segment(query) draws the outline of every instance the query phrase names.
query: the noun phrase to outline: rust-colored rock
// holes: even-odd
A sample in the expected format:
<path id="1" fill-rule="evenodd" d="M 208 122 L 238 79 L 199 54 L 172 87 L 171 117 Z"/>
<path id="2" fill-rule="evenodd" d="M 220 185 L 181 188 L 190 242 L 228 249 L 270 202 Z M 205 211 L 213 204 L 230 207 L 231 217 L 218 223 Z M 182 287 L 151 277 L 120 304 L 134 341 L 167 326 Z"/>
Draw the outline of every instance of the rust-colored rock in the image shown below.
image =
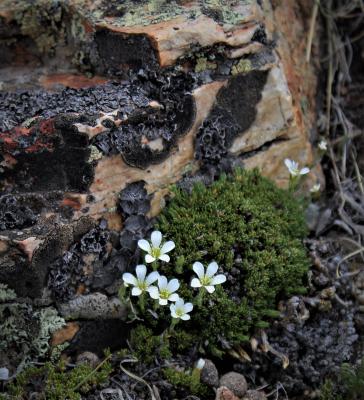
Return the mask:
<path id="1" fill-rule="evenodd" d="M 51 343 L 53 347 L 54 346 L 60 345 L 66 342 L 70 342 L 74 337 L 79 330 L 80 328 L 78 323 L 74 322 L 68 322 L 64 327 L 57 331 L 52 335 L 52 339 Z"/>

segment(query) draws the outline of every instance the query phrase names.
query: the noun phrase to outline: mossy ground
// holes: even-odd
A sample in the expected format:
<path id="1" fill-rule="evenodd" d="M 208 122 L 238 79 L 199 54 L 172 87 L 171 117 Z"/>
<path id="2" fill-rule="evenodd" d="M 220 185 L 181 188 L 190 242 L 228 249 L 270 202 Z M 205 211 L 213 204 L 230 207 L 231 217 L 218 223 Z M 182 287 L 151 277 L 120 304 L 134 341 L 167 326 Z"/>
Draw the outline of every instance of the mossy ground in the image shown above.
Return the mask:
<path id="1" fill-rule="evenodd" d="M 195 306 L 190 321 L 181 321 L 172 333 L 168 334 L 168 343 L 173 352 L 196 346 L 201 350 L 208 351 L 221 355 L 226 346 L 233 346 L 247 340 L 255 329 L 269 326 L 270 319 L 278 315 L 276 309 L 278 300 L 290 295 L 305 292 L 304 278 L 309 266 L 309 262 L 302 240 L 307 233 L 304 219 L 303 206 L 288 191 L 277 188 L 272 182 L 264 178 L 256 171 L 238 171 L 231 177 L 222 177 L 209 187 L 197 184 L 189 194 L 175 187 L 174 197 L 159 219 L 157 226 L 167 237 L 175 242 L 174 256 L 170 263 L 161 265 L 158 269 L 161 274 L 179 279 L 181 284 L 179 295 L 187 301 L 193 301 L 198 291 L 188 286 L 193 276 L 192 265 L 196 260 L 206 265 L 213 260 L 219 264 L 219 272 L 227 275 L 227 282 L 217 287 L 214 294 L 205 293 L 202 306 Z M 157 322 L 148 316 L 144 317 L 146 322 L 157 336 L 166 328 L 169 314 L 163 307 L 158 309 L 159 318 Z M 143 358 L 147 350 L 145 335 L 134 335 L 134 348 L 141 348 L 137 342 L 143 345 Z M 156 346 L 150 346 L 151 353 L 155 354 Z M 183 335 L 177 339 L 176 335 Z"/>
<path id="2" fill-rule="evenodd" d="M 79 400 L 92 389 L 98 387 L 107 381 L 113 369 L 111 364 L 107 359 L 97 370 L 86 364 L 82 364 L 78 365 L 72 369 L 67 369 L 63 361 L 56 364 L 49 362 L 39 367 L 35 366 L 31 366 L 27 368 L 18 375 L 15 381 L 10 384 L 8 388 L 8 395 L 4 395 L 4 399 L 20 400 L 28 397 L 28 387 L 32 387 L 39 391 L 47 400 Z"/>

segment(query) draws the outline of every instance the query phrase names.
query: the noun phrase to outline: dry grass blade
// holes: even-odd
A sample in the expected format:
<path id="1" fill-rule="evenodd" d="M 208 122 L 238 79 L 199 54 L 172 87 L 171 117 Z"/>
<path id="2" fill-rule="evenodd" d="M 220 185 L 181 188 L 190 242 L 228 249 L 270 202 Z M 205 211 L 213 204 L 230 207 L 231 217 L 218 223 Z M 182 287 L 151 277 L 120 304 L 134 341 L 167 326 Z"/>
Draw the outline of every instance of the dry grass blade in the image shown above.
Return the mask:
<path id="1" fill-rule="evenodd" d="M 138 362 L 138 360 L 136 359 L 127 359 L 120 362 L 120 369 L 127 375 L 131 378 L 145 385 L 148 389 L 152 400 L 158 400 L 155 395 L 153 389 L 148 383 L 147 381 L 135 374 L 125 369 L 122 364 L 127 363 L 131 363 Z"/>

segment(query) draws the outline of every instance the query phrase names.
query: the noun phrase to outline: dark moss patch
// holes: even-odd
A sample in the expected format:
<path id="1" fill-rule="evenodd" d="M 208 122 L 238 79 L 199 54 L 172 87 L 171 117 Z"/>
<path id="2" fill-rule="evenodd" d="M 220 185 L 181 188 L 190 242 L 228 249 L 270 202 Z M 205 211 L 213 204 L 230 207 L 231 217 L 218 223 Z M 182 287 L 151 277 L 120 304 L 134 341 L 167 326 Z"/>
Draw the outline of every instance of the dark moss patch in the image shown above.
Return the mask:
<path id="1" fill-rule="evenodd" d="M 62 400 L 66 398 L 70 400 L 80 400 L 88 393 L 94 390 L 107 382 L 113 370 L 111 363 L 106 360 L 96 372 L 89 364 L 80 364 L 71 369 L 67 369 L 63 361 L 55 365 L 49 362 L 40 367 L 28 367 L 17 376 L 16 380 L 8 386 L 8 393 L 15 398 L 27 398 L 30 391 L 33 395 L 45 396 L 48 400 Z"/>
<path id="2" fill-rule="evenodd" d="M 175 241 L 179 258 L 177 269 L 174 263 L 163 265 L 160 269 L 161 273 L 180 278 L 181 282 L 189 282 L 192 276 L 192 262 L 200 261 L 206 264 L 214 260 L 218 262 L 221 272 L 227 276 L 227 282 L 212 295 L 205 296 L 204 307 L 197 307 L 190 322 L 180 325 L 180 329 L 186 329 L 189 333 L 194 332 L 198 341 L 210 347 L 226 348 L 247 339 L 255 328 L 265 327 L 279 299 L 287 295 L 304 292 L 303 278 L 308 268 L 309 264 L 302 241 L 306 234 L 303 210 L 298 202 L 287 192 L 278 188 L 270 181 L 260 176 L 258 172 L 240 171 L 232 178 L 223 177 L 207 188 L 201 185 L 195 186 L 191 193 L 186 193 L 179 189 L 175 189 L 175 197 L 159 218 L 158 228 Z M 185 283 L 181 284 L 180 295 L 185 299 L 191 299 L 194 291 Z"/>

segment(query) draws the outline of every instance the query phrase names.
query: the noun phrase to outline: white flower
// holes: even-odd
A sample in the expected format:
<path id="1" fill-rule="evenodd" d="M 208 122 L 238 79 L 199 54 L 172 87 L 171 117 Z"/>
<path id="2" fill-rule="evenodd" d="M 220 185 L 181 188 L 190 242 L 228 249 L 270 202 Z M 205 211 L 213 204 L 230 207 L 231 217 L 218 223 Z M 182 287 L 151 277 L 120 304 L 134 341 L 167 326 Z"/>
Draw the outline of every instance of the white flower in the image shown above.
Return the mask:
<path id="1" fill-rule="evenodd" d="M 205 364 L 206 363 L 204 359 L 200 358 L 197 362 L 195 368 L 200 369 L 198 370 L 202 370 L 204 368 Z"/>
<path id="2" fill-rule="evenodd" d="M 310 190 L 311 193 L 315 193 L 319 192 L 320 188 L 320 183 L 318 183 L 314 185 L 313 186 Z"/>
<path id="3" fill-rule="evenodd" d="M 157 271 L 150 273 L 147 277 L 146 274 L 147 270 L 145 265 L 138 265 L 136 268 L 136 277 L 130 273 L 124 273 L 122 278 L 125 286 L 132 285 L 134 286 L 132 290 L 132 296 L 138 296 L 145 292 L 149 292 L 153 288 L 152 283 L 158 280 L 159 274 Z"/>
<path id="4" fill-rule="evenodd" d="M 215 262 L 210 263 L 207 268 L 206 274 L 203 265 L 199 262 L 195 262 L 193 265 L 193 271 L 197 274 L 198 278 L 193 278 L 191 282 L 191 287 L 199 288 L 200 287 L 204 287 L 209 293 L 213 293 L 215 290 L 214 286 L 220 284 L 224 283 L 226 280 L 226 275 L 221 274 L 214 276 L 218 269 L 218 264 Z"/>
<path id="5" fill-rule="evenodd" d="M 193 307 L 192 303 L 184 303 L 183 299 L 179 298 L 176 302 L 175 304 L 171 304 L 170 307 L 171 315 L 172 317 L 177 319 L 188 320 L 190 319 L 190 315 L 187 314 L 192 311 Z"/>
<path id="6" fill-rule="evenodd" d="M 323 151 L 327 151 L 327 144 L 326 140 L 323 139 L 319 142 L 318 147 L 319 149 Z"/>
<path id="7" fill-rule="evenodd" d="M 138 246 L 143 250 L 147 252 L 145 256 L 145 263 L 152 263 L 158 259 L 166 262 L 170 262 L 170 257 L 166 254 L 175 248 L 175 243 L 172 241 L 166 241 L 161 247 L 162 239 L 162 235 L 160 231 L 153 231 L 151 235 L 151 243 L 144 239 L 138 240 Z"/>
<path id="8" fill-rule="evenodd" d="M 305 175 L 305 174 L 309 173 L 310 169 L 307 167 L 305 167 L 301 169 L 299 169 L 299 166 L 297 162 L 293 160 L 287 159 L 285 159 L 284 162 L 289 171 L 289 173 L 293 176 Z"/>
<path id="9" fill-rule="evenodd" d="M 173 279 L 168 282 L 167 278 L 164 276 L 158 276 L 158 288 L 154 286 L 149 288 L 149 293 L 152 298 L 158 300 L 160 305 L 167 305 L 168 301 L 172 302 L 176 302 L 179 298 L 178 293 L 173 293 L 178 290 L 180 285 L 178 279 Z"/>

